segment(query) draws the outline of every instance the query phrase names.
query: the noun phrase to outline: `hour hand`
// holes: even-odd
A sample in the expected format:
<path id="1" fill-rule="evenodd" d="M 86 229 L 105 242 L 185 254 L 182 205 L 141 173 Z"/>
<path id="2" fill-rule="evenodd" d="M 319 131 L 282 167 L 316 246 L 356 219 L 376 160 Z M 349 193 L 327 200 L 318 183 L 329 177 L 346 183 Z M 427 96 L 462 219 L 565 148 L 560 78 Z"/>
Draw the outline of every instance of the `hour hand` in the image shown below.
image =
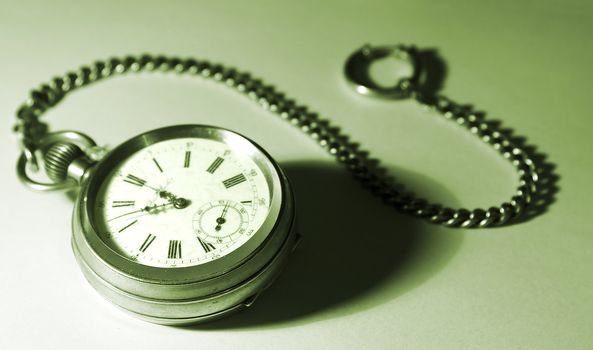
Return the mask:
<path id="1" fill-rule="evenodd" d="M 160 197 L 168 200 L 169 202 L 174 204 L 175 208 L 179 209 L 183 209 L 190 205 L 191 201 L 185 198 L 177 196 L 167 191 L 159 191 L 159 195 Z"/>
<path id="2" fill-rule="evenodd" d="M 157 188 L 152 186 L 147 183 L 147 181 L 136 176 L 131 174 L 129 174 L 125 177 L 124 181 L 137 186 L 147 188 L 157 193 L 159 197 L 164 199 L 168 201 L 174 205 L 178 209 L 183 209 L 190 205 L 191 201 L 187 199 L 178 196 L 162 188 Z M 170 179 L 167 182 L 167 186 L 171 181 Z"/>

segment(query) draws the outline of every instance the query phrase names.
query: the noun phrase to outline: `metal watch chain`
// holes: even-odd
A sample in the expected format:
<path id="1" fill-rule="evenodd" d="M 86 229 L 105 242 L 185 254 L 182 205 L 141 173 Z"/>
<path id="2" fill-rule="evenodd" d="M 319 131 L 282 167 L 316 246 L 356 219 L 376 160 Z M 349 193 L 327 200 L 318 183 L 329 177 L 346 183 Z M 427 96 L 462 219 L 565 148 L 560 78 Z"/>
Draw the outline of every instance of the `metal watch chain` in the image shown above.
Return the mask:
<path id="1" fill-rule="evenodd" d="M 486 209 L 454 209 L 431 203 L 397 186 L 389 176 L 369 156 L 328 121 L 288 98 L 273 87 L 250 75 L 222 65 L 200 60 L 144 55 L 98 61 L 88 66 L 82 66 L 77 70 L 55 78 L 32 91 L 26 102 L 18 109 L 15 129 L 23 150 L 17 164 L 17 173 L 21 181 L 31 188 L 44 191 L 71 188 L 74 184 L 68 177 L 67 169 L 72 162 L 80 161 L 82 157 L 100 158 L 101 151 L 87 135 L 71 131 L 49 133 L 47 125 L 39 120 L 40 116 L 70 92 L 99 80 L 129 72 L 156 71 L 182 73 L 209 78 L 222 83 L 246 95 L 264 108 L 286 120 L 315 140 L 350 171 L 369 190 L 400 211 L 425 219 L 431 222 L 452 227 L 484 227 L 499 226 L 521 216 L 530 204 L 538 189 L 538 168 L 524 149 L 513 142 L 493 125 L 482 120 L 478 114 L 469 112 L 443 96 L 425 100 L 418 91 L 419 69 L 414 47 L 399 46 L 375 47 L 366 46 L 355 52 L 347 61 L 345 74 L 358 93 L 393 99 L 410 97 L 414 98 L 423 106 L 464 127 L 483 141 L 489 144 L 516 167 L 519 177 L 519 186 L 509 201 Z M 375 59 L 391 56 L 410 62 L 414 67 L 413 75 L 400 81 L 392 88 L 381 88 L 368 77 L 368 67 Z M 40 183 L 30 178 L 26 168 L 38 171 L 38 153 L 43 156 L 46 173 L 53 183 Z"/>

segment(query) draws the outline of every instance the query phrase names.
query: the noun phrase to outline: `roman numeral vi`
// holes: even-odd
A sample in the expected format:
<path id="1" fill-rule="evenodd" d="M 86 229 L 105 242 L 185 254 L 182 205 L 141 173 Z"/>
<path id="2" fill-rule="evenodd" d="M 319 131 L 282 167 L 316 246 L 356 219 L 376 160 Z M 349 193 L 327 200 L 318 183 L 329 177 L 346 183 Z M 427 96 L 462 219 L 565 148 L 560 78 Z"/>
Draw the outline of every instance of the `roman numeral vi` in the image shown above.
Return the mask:
<path id="1" fill-rule="evenodd" d="M 168 254 L 168 258 L 171 259 L 182 259 L 181 242 L 180 240 L 170 240 L 169 243 Z"/>

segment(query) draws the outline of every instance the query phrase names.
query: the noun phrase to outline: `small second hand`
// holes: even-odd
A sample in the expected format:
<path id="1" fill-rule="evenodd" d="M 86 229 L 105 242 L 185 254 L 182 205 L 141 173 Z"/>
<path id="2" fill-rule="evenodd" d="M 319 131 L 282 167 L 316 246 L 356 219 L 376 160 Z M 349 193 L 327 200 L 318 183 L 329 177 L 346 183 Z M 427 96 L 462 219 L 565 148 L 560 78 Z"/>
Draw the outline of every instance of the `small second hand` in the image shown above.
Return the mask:
<path id="1" fill-rule="evenodd" d="M 222 213 L 220 217 L 216 219 L 217 224 L 215 228 L 216 231 L 220 231 L 222 228 L 222 226 L 226 221 L 225 217 L 228 210 L 228 208 L 230 204 L 231 203 L 227 202 L 224 207 Z"/>

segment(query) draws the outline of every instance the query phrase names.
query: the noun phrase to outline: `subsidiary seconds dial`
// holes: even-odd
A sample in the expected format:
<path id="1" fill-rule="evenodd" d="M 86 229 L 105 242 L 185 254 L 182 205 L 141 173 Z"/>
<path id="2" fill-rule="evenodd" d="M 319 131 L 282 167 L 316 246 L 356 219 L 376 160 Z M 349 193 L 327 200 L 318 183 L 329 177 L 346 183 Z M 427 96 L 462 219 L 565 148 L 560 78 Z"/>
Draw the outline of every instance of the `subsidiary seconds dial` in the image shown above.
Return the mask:
<path id="1" fill-rule="evenodd" d="M 199 209 L 194 218 L 194 228 L 197 233 L 200 240 L 210 244 L 231 244 L 245 234 L 250 235 L 254 232 L 249 227 L 249 214 L 242 204 L 229 200 L 220 200 L 213 202 L 207 203 Z M 244 201 L 242 203 L 251 205 L 253 201 Z"/>
<path id="2" fill-rule="evenodd" d="M 177 267 L 197 265 L 223 257 L 246 243 L 260 227 L 268 215 L 271 192 L 264 173 L 249 156 L 232 146 L 216 140 L 192 138 L 176 138 L 155 143 L 134 153 L 112 170 L 98 192 L 97 199 L 99 204 L 95 211 L 101 237 L 106 244 L 121 255 L 145 265 L 161 267 Z"/>

